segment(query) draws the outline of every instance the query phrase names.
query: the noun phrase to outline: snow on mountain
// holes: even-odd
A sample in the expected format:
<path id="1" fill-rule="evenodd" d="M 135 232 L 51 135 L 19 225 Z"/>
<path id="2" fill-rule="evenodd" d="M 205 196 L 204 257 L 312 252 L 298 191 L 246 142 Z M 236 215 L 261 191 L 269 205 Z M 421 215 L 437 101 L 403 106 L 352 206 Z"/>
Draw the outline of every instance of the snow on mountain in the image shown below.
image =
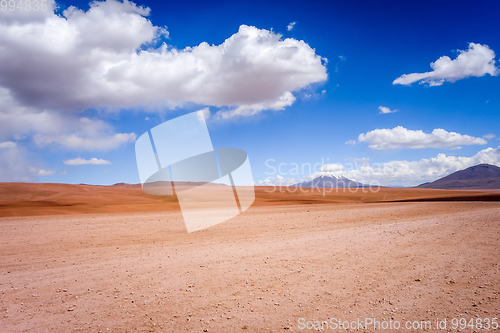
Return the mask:
<path id="1" fill-rule="evenodd" d="M 353 180 L 351 180 L 341 175 L 336 175 L 330 172 L 322 172 L 315 178 L 313 180 L 301 182 L 291 186 L 299 187 L 322 188 L 349 188 L 368 187 L 368 185 L 363 184 Z"/>

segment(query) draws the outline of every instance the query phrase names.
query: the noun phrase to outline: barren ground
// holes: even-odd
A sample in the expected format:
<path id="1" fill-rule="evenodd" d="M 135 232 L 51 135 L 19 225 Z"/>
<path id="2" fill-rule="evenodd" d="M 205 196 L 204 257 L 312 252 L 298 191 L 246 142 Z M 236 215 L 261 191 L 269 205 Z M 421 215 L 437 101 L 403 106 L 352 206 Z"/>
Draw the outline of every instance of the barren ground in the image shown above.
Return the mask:
<path id="1" fill-rule="evenodd" d="M 0 332 L 98 332 L 280 332 L 298 331 L 298 320 L 356 319 L 369 317 L 384 320 L 412 321 L 431 320 L 433 333 L 436 319 L 448 318 L 447 331 L 451 331 L 451 318 L 500 318 L 500 202 L 480 202 L 343 203 L 339 204 L 255 206 L 235 218 L 203 231 L 186 234 L 180 211 L 1 217 L 0 222 L 0 297 L 1 303 Z"/>

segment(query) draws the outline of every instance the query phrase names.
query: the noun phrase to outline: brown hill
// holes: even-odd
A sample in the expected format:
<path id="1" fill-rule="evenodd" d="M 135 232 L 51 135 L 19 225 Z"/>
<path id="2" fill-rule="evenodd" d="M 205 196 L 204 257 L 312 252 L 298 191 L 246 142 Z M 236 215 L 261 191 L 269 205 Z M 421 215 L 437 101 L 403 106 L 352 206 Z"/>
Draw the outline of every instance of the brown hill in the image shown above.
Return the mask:
<path id="1" fill-rule="evenodd" d="M 68 214 L 103 213 L 180 210 L 179 205 L 175 196 L 149 195 L 142 190 L 141 185 L 119 184 L 108 186 L 57 184 L 29 183 L 0 183 L 0 216 L 22 216 Z M 320 190 L 302 189 L 295 187 L 255 187 L 256 195 L 254 206 L 341 203 L 365 203 L 407 201 L 489 201 L 493 200 L 500 201 L 500 191 L 461 191 L 439 190 L 420 188 L 382 188 L 377 192 L 373 192 L 367 189 L 327 189 L 324 193 Z"/>
<path id="2" fill-rule="evenodd" d="M 418 188 L 443 189 L 460 189 L 465 190 L 488 189 L 500 189 L 500 168 L 496 166 L 488 164 L 478 164 L 480 165 L 473 166 L 466 169 L 455 172 L 447 176 L 430 183 L 419 185 Z"/>

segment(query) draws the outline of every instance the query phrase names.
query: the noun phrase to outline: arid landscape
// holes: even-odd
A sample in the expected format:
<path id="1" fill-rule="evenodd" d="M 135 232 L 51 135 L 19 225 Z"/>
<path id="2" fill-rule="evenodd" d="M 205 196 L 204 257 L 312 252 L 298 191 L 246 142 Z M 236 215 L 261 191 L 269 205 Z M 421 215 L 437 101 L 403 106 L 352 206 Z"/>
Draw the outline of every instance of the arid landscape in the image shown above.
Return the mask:
<path id="1" fill-rule="evenodd" d="M 3 183 L 1 187 L 0 225 L 0 282 L 2 309 L 0 324 L 3 332 L 269 332 L 300 331 L 299 322 L 328 321 L 333 318 L 349 321 L 368 318 L 384 321 L 414 322 L 431 321 L 432 327 L 404 330 L 437 332 L 436 321 L 447 319 L 447 331 L 452 331 L 451 318 L 494 318 L 500 316 L 500 219 L 499 191 L 456 191 L 382 188 L 376 193 L 338 189 L 340 193 L 281 193 L 269 187 L 257 187 L 255 203 L 251 208 L 231 220 L 198 232 L 187 233 L 175 198 L 146 195 L 138 185 L 93 186 L 81 185 Z M 375 331 L 369 328 L 357 331 Z"/>
<path id="2" fill-rule="evenodd" d="M 179 205 L 175 196 L 150 195 L 143 191 L 140 184 L 117 184 L 109 186 L 54 184 L 18 183 L 0 183 L 0 217 L 71 214 L 113 213 L 161 211 L 180 210 Z M 371 203 L 403 201 L 500 201 L 500 190 L 472 190 L 468 191 L 413 188 L 390 188 L 384 187 L 371 189 L 355 189 L 333 188 L 319 189 L 272 186 L 255 186 L 256 198 L 253 206 L 316 204 L 341 203 Z"/>
<path id="3" fill-rule="evenodd" d="M 0 333 L 79 332 L 363 332 L 500 332 L 500 56 L 500 1 L 277 1 L 0 0 Z"/>

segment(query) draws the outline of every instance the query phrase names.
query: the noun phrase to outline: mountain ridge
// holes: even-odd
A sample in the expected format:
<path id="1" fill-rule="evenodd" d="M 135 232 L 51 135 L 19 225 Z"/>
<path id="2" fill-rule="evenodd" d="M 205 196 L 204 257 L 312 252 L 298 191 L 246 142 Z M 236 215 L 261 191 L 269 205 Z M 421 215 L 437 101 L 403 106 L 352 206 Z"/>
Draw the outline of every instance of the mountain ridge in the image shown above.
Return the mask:
<path id="1" fill-rule="evenodd" d="M 469 190 L 486 189 L 500 189 L 500 168 L 494 165 L 482 163 L 462 170 L 457 171 L 449 175 L 436 180 L 432 182 L 426 183 L 416 186 L 416 188 L 443 189 L 465 189 Z"/>
<path id="2" fill-rule="evenodd" d="M 369 187 L 369 185 L 363 184 L 353 180 L 347 178 L 343 176 L 337 176 L 331 173 L 324 173 L 319 176 L 309 181 L 304 181 L 290 186 L 295 187 L 320 188 L 350 188 Z"/>

